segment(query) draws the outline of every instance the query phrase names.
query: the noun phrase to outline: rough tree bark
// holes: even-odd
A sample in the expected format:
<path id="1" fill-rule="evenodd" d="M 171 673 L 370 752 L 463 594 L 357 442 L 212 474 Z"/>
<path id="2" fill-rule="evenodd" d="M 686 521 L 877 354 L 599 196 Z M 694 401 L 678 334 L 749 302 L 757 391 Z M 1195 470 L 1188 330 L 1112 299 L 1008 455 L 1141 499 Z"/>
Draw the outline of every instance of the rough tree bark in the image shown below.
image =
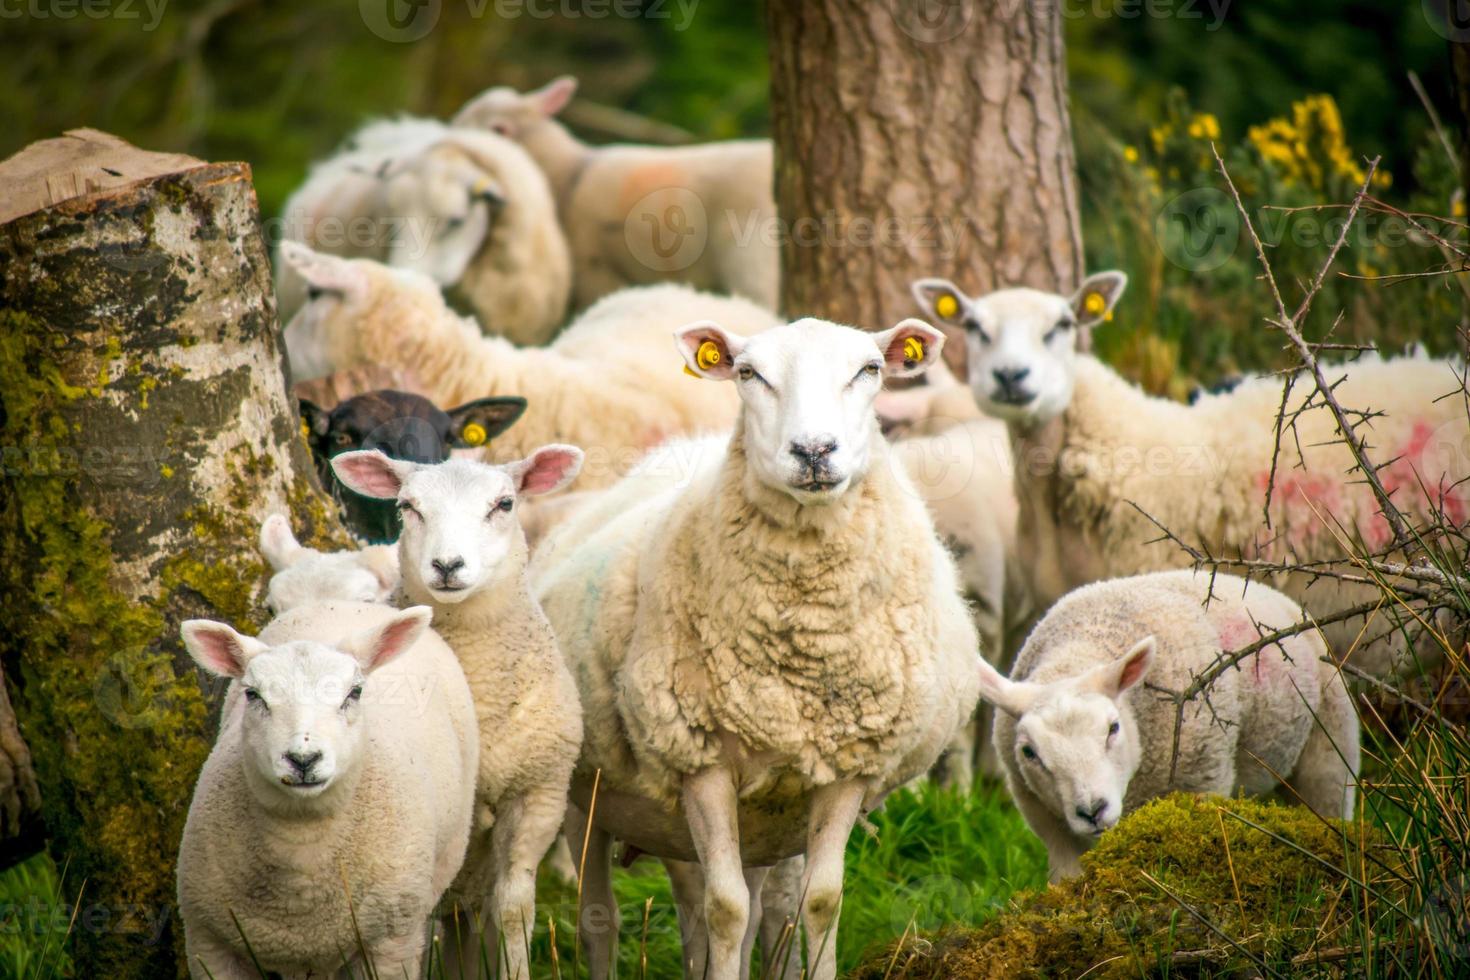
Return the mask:
<path id="1" fill-rule="evenodd" d="M 1074 288 L 1081 270 L 1081 245 L 1061 29 L 1056 4 L 918 0 L 772 0 L 767 5 L 771 58 L 771 103 L 776 155 L 776 198 L 786 235 L 782 252 L 782 303 L 788 314 L 813 314 L 875 330 L 917 313 L 908 288 L 914 277 L 943 276 L 976 293 L 1013 284 L 1066 292 Z M 949 352 L 958 356 L 963 345 L 951 342 Z"/>
<path id="2" fill-rule="evenodd" d="M 203 616 L 259 627 L 264 566 L 254 547 L 260 519 L 272 512 L 290 513 L 309 538 L 340 541 L 341 529 L 317 486 L 286 385 L 267 254 L 248 166 L 144 153 L 100 132 L 77 131 L 28 148 L 0 165 L 0 443 L 4 458 L 0 525 L 0 648 L 20 725 L 34 757 L 46 833 L 76 915 L 73 952 L 79 976 L 153 979 L 180 971 L 173 865 L 193 783 L 211 741 L 220 686 L 204 684 L 177 637 L 181 620 Z"/>

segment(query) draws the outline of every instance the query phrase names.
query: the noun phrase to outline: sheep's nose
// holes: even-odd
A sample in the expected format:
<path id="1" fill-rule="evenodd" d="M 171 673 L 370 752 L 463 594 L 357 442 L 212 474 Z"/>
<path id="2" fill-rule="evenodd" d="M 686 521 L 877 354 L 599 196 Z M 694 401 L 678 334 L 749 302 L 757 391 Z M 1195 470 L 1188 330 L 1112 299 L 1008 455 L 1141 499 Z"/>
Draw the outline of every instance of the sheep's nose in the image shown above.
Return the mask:
<path id="1" fill-rule="evenodd" d="M 1029 375 L 1030 367 L 1021 367 L 1017 368 L 999 368 L 993 369 L 992 373 L 996 381 L 1003 387 L 1010 387 L 1018 384 Z"/>
<path id="2" fill-rule="evenodd" d="M 455 557 L 444 559 L 431 559 L 431 566 L 439 573 L 442 578 L 447 579 L 465 566 L 465 560 L 461 557 Z"/>
<path id="3" fill-rule="evenodd" d="M 285 753 L 285 758 L 299 776 L 305 777 L 322 757 L 322 751 L 301 752 L 293 750 Z"/>
<path id="4" fill-rule="evenodd" d="M 1087 806 L 1079 805 L 1075 811 L 1078 817 L 1094 826 L 1098 826 L 1101 819 L 1108 807 L 1108 802 L 1104 799 L 1094 799 L 1090 805 L 1090 810 Z"/>
<path id="5" fill-rule="evenodd" d="M 821 437 L 813 439 L 793 440 L 788 451 L 808 466 L 814 466 L 837 449 L 837 439 L 830 437 Z"/>

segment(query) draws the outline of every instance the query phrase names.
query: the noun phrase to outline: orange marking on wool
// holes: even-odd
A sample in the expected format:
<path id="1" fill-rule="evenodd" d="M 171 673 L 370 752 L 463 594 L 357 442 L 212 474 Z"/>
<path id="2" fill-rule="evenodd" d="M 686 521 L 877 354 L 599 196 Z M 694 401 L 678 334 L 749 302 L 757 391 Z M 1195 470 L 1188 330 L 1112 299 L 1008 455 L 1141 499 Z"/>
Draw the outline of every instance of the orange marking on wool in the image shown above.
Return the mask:
<path id="1" fill-rule="evenodd" d="M 627 213 L 639 202 L 649 195 L 658 191 L 688 187 L 688 176 L 684 169 L 675 164 L 664 162 L 655 162 L 636 167 L 626 174 L 619 192 L 619 203 L 620 213 Z"/>

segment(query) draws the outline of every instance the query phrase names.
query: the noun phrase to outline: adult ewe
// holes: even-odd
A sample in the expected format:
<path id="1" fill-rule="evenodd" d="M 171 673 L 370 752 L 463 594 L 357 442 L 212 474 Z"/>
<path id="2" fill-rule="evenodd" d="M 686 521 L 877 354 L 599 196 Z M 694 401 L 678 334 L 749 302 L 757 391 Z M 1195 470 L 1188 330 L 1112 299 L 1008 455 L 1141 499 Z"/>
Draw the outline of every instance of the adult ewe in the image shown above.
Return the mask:
<path id="1" fill-rule="evenodd" d="M 1069 593 L 1043 618 L 1022 647 L 1010 680 L 983 664 L 980 696 L 999 707 L 993 735 L 1011 793 L 1028 824 L 1047 847 L 1052 881 L 1080 873 L 1079 856 L 1124 814 L 1173 790 L 1223 795 L 1267 793 L 1284 781 L 1292 793 L 1323 816 L 1347 819 L 1352 815 L 1359 756 L 1359 724 L 1346 687 L 1316 630 L 1309 630 L 1255 653 L 1218 678 L 1204 697 L 1187 707 L 1180 732 L 1177 774 L 1171 782 L 1176 714 L 1174 704 L 1139 683 L 1180 692 L 1226 652 L 1303 621 L 1303 610 L 1275 589 L 1231 576 L 1184 570 L 1099 582 Z"/>
<path id="2" fill-rule="evenodd" d="M 573 782 L 568 838 L 579 842 L 591 810 L 583 909 L 614 914 L 608 874 L 609 841 L 616 837 L 647 853 L 702 866 L 709 963 L 688 963 L 692 975 L 728 980 L 746 975 L 752 913 L 766 868 L 804 850 L 807 862 L 800 891 L 813 977 L 833 978 L 844 844 L 855 821 L 896 785 L 927 771 L 976 702 L 976 637 L 952 565 L 919 498 L 890 457 L 872 408 L 884 376 L 917 375 L 937 359 L 943 335 L 915 319 L 875 335 L 808 318 L 747 339 L 707 322 L 678 331 L 678 350 L 698 377 L 735 386 L 743 406 L 727 443 L 708 439 L 681 454 L 673 444 L 655 454 L 679 465 L 637 471 L 600 501 L 576 513 L 550 536 L 535 586 L 576 676 L 586 715 L 586 738 Z M 594 977 L 607 977 L 615 952 L 614 931 L 582 928 Z"/>
<path id="3" fill-rule="evenodd" d="M 491 88 L 465 105 L 453 119 L 454 126 L 486 129 L 521 143 L 549 179 L 573 254 L 575 304 L 579 309 L 625 286 L 677 280 L 700 288 L 741 295 L 773 309 L 778 301 L 778 247 L 771 232 L 775 225 L 772 146 L 769 140 L 741 140 L 680 147 L 629 145 L 590 146 L 577 139 L 555 117 L 576 93 L 576 79 L 562 76 L 539 90 L 523 93 L 504 87 Z"/>
<path id="4" fill-rule="evenodd" d="M 452 893 L 467 918 L 456 920 L 446 952 L 445 976 L 475 975 L 481 959 L 500 960 L 507 980 L 530 980 L 528 943 L 535 928 L 535 871 L 561 828 L 570 776 L 582 741 L 582 719 L 576 688 L 541 608 L 531 596 L 526 576 L 527 546 L 516 515 L 525 497 L 555 491 L 574 478 L 583 456 L 572 446 L 547 446 L 518 462 L 497 467 L 460 459 L 431 466 L 392 459 L 374 450 L 336 456 L 332 465 L 345 484 L 363 495 L 395 500 L 405 519 L 399 547 L 404 597 L 433 609 L 436 628 L 460 661 L 472 691 L 480 741 L 480 764 L 476 788 L 476 821 L 464 870 Z M 485 929 L 486 906 L 495 928 Z"/>
<path id="5" fill-rule="evenodd" d="M 302 606 L 274 620 L 257 639 L 240 635 L 224 624 L 192 619 L 181 626 L 187 650 L 206 672 L 231 679 L 218 739 L 199 777 L 184 830 L 178 862 L 178 891 L 189 971 L 196 980 L 248 980 L 269 971 L 290 976 L 331 976 L 342 970 L 386 976 L 418 976 L 431 914 L 462 864 L 470 830 L 478 749 L 470 692 L 453 654 L 428 628 L 429 611 L 344 602 Z"/>
<path id="6" fill-rule="evenodd" d="M 534 447 L 557 441 L 590 447 L 581 485 L 587 490 L 608 484 L 627 471 L 651 447 L 672 436 L 728 429 L 735 417 L 739 400 L 726 387 L 703 384 L 687 375 L 668 338 L 673 330 L 694 320 L 717 319 L 752 335 L 779 323 L 774 314 L 747 301 L 670 285 L 630 289 L 606 298 L 582 314 L 547 348 L 520 348 L 503 339 L 486 337 L 470 322 L 449 310 L 434 285 L 422 276 L 365 260 L 347 260 L 315 253 L 289 242 L 281 252 L 320 292 L 286 327 L 285 336 L 294 378 L 310 378 L 366 363 L 406 369 L 422 380 L 434 402 L 454 405 L 485 394 L 535 394 L 524 418 L 487 452 L 493 460 L 524 458 Z"/>
<path id="7" fill-rule="evenodd" d="M 1268 529 L 1262 518 L 1283 387 L 1280 378 L 1254 378 L 1189 406 L 1148 396 L 1094 357 L 1077 351 L 1078 334 L 1106 319 L 1127 282 L 1120 272 L 1090 276 L 1071 299 L 1030 289 L 1008 289 L 972 300 L 946 280 L 919 280 L 913 290 L 923 307 L 967 333 L 970 385 L 980 407 L 1008 423 L 1014 448 L 1022 555 L 1038 609 L 1043 609 L 1073 587 L 1101 579 L 1190 564 L 1131 503 L 1189 542 L 1202 544 L 1215 556 L 1306 562 L 1343 559 L 1346 551 L 1336 536 L 1337 523 L 1376 550 L 1390 542 L 1389 528 L 1319 398 L 1281 438 Z M 1336 398 L 1345 406 L 1384 413 L 1360 427 L 1400 510 L 1422 520 L 1432 508 L 1459 524 L 1470 514 L 1470 460 L 1462 449 L 1470 438 L 1470 421 L 1460 398 L 1440 398 L 1461 388 L 1452 364 L 1418 358 L 1374 359 L 1332 367 Z M 1380 616 L 1366 626 L 1361 618 L 1326 625 L 1328 645 L 1363 669 L 1382 675 L 1405 665 L 1404 638 Z M 1293 575 L 1275 583 L 1320 619 L 1362 603 L 1379 594 L 1369 587 Z M 1286 410 L 1293 412 L 1315 391 L 1310 379 L 1299 378 L 1293 386 Z"/>
<path id="8" fill-rule="evenodd" d="M 408 118 L 372 123 L 352 137 L 344 151 L 314 166 L 305 184 L 287 200 L 282 217 L 284 237 L 332 254 L 373 258 L 423 273 L 463 302 L 486 330 L 525 344 L 544 344 L 563 322 L 571 286 L 571 259 L 547 181 L 531 158 L 516 143 L 485 131 L 449 127 L 432 120 Z M 306 299 L 310 289 L 287 263 L 276 262 L 280 314 L 284 323 Z"/>

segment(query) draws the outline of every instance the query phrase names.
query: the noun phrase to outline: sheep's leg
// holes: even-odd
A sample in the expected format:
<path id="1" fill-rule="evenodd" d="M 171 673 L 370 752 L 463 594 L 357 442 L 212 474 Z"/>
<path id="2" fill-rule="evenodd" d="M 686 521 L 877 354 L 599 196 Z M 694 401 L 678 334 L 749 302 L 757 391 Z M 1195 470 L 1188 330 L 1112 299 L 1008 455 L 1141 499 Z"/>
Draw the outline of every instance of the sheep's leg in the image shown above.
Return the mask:
<path id="1" fill-rule="evenodd" d="M 1360 764 L 1360 742 L 1359 723 L 1349 694 L 1340 678 L 1334 672 L 1323 688 L 1316 719 L 1287 783 L 1313 811 L 1323 816 L 1350 820 L 1354 813 L 1356 778 Z M 1324 671 L 1333 670 L 1323 664 Z"/>
<path id="2" fill-rule="evenodd" d="M 589 825 L 586 814 L 574 804 L 568 804 L 566 809 L 565 830 L 573 861 L 582 876 L 579 885 L 579 932 L 591 980 L 605 980 L 615 974 L 619 923 L 619 913 L 612 887 L 611 868 L 612 837 L 595 825 Z"/>
<path id="3" fill-rule="evenodd" d="M 258 980 L 259 973 L 249 959 L 238 955 L 228 944 L 216 941 L 211 937 L 186 930 L 185 944 L 188 967 L 192 980 Z"/>
<path id="4" fill-rule="evenodd" d="M 763 914 L 762 898 L 763 886 L 768 876 L 769 868 L 752 868 L 746 870 L 744 876 L 749 897 L 748 918 L 745 934 L 741 947 L 740 960 L 740 980 L 749 980 L 752 954 L 758 936 Z"/>
<path id="5" fill-rule="evenodd" d="M 972 786 L 975 764 L 976 736 L 976 720 L 973 716 L 968 722 L 957 729 L 946 747 L 934 769 L 934 776 L 941 786 L 952 788 L 968 793 Z"/>
<path id="6" fill-rule="evenodd" d="M 426 935 L 424 929 L 413 929 L 409 934 L 385 940 L 369 950 L 368 960 L 371 965 L 370 970 L 350 971 L 352 976 L 368 973 L 383 980 L 418 980 L 421 974 L 421 964 Z"/>
<path id="7" fill-rule="evenodd" d="M 507 980 L 530 980 L 529 945 L 535 926 L 535 875 L 540 862 L 549 850 L 560 830 L 566 807 L 565 789 L 558 786 L 537 788 L 504 806 L 492 830 L 492 858 L 495 877 L 493 911 L 500 940 L 500 975 Z"/>
<path id="8" fill-rule="evenodd" d="M 444 969 L 442 974 L 449 980 L 480 980 L 487 966 L 492 969 L 497 957 L 493 933 L 488 927 L 486 905 L 492 889 L 494 869 L 491 835 L 488 829 L 476 829 L 470 837 L 461 875 L 454 889 L 454 906 L 440 921 Z"/>
<path id="9" fill-rule="evenodd" d="M 680 928 L 683 970 L 686 980 L 699 980 L 704 971 L 708 952 L 707 935 L 703 911 L 704 897 L 703 875 L 698 864 L 664 858 L 663 863 L 669 877 Z"/>
<path id="10" fill-rule="evenodd" d="M 704 907 L 709 953 L 706 977 L 710 980 L 738 980 L 741 974 L 739 958 L 745 939 L 750 899 L 740 855 L 735 785 L 730 772 L 720 765 L 683 777 L 683 801 L 691 833 L 705 879 Z"/>
<path id="11" fill-rule="evenodd" d="M 806 870 L 801 889 L 801 898 L 811 976 L 814 980 L 834 980 L 836 973 L 836 944 L 844 875 L 843 858 L 847 841 L 859 815 L 866 788 L 859 782 L 839 782 L 820 787 L 814 792 L 809 816 L 806 856 Z"/>
<path id="12" fill-rule="evenodd" d="M 798 855 L 780 862 L 770 870 L 763 885 L 761 897 L 762 913 L 760 932 L 762 956 L 761 980 L 795 980 L 801 973 L 800 935 L 796 928 L 799 912 L 801 882 L 804 871 L 804 857 Z"/>

